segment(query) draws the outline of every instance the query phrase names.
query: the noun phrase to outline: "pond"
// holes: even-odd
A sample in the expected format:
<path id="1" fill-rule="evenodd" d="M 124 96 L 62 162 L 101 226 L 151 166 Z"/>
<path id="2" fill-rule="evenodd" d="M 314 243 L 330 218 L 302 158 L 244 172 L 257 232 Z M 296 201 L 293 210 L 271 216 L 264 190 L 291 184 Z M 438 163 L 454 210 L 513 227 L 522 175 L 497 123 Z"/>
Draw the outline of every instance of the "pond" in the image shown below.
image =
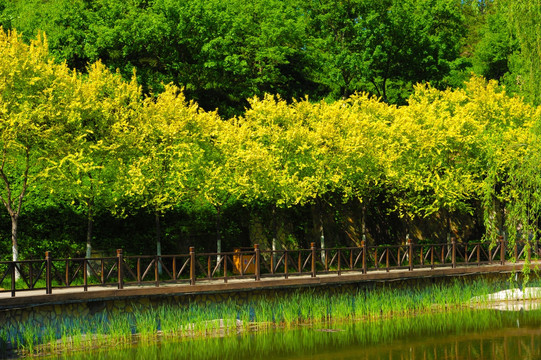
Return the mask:
<path id="1" fill-rule="evenodd" d="M 268 359 L 371 359 L 399 360 L 409 359 L 539 359 L 541 355 L 541 310 L 520 311 L 478 310 L 464 308 L 457 310 L 386 318 L 382 320 L 332 324 L 300 325 L 285 329 L 280 328 L 254 332 L 245 330 L 233 335 L 208 338 L 156 339 L 125 344 L 121 348 L 109 347 L 95 351 L 67 353 L 51 357 L 57 359 L 203 359 L 233 359 L 237 360 Z"/>

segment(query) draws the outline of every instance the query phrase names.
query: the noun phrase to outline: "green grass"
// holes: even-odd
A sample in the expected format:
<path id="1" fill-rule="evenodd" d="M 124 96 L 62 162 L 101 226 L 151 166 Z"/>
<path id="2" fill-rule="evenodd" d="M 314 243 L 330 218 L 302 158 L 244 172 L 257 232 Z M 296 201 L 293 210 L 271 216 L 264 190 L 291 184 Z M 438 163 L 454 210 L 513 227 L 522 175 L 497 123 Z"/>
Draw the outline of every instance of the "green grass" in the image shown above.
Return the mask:
<path id="1" fill-rule="evenodd" d="M 346 349 L 353 344 L 362 349 L 357 356 L 364 358 L 366 350 L 374 347 L 385 348 L 386 344 L 400 343 L 402 339 L 427 339 L 427 344 L 432 339 L 441 339 L 449 336 L 472 333 L 483 334 L 508 326 L 515 327 L 518 319 L 522 325 L 538 326 L 541 316 L 541 311 L 518 313 L 502 312 L 486 310 L 477 311 L 458 309 L 436 313 L 426 313 L 416 316 L 414 322 L 410 316 L 382 319 L 376 321 L 354 322 L 349 321 L 329 324 L 314 324 L 310 326 L 301 326 L 294 329 L 276 329 L 264 330 L 257 336 L 249 332 L 244 332 L 235 336 L 191 339 L 187 341 L 183 338 L 169 339 L 158 344 L 146 344 L 142 346 L 127 348 L 120 351 L 110 348 L 99 349 L 87 352 L 67 353 L 66 357 L 70 359 L 102 359 L 123 358 L 127 359 L 142 358 L 178 359 L 183 358 L 194 360 L 205 359 L 234 359 L 305 358 L 310 354 L 330 353 L 334 349 Z M 449 351 L 447 358 L 456 350 L 454 343 L 434 345 L 430 350 L 438 348 L 439 358 L 444 358 L 444 351 Z M 348 352 L 350 359 L 356 355 Z M 329 330 L 339 332 L 334 334 L 328 332 Z"/>
<path id="2" fill-rule="evenodd" d="M 133 312 L 105 312 L 84 318 L 63 319 L 56 322 L 48 322 L 39 326 L 32 323 L 20 325 L 21 332 L 15 340 L 8 338 L 10 334 L 0 331 L 0 345 L 12 342 L 22 354 L 34 354 L 53 353 L 60 350 L 80 350 L 90 347 L 129 347 L 133 341 L 150 343 L 159 337 L 171 338 L 186 337 L 212 337 L 256 330 L 262 331 L 275 328 L 294 328 L 300 325 L 327 326 L 343 322 L 361 322 L 372 325 L 391 320 L 406 330 L 412 323 L 407 319 L 413 316 L 440 314 L 444 319 L 447 313 L 455 319 L 457 310 L 470 308 L 472 298 L 478 296 L 480 305 L 488 300 L 482 296 L 504 289 L 506 285 L 480 281 L 468 283 L 457 280 L 449 284 L 437 284 L 420 287 L 395 288 L 388 286 L 371 289 L 361 289 L 354 293 L 331 294 L 312 291 L 296 291 L 284 296 L 255 299 L 246 304 L 239 304 L 232 300 L 208 305 L 193 302 L 186 306 L 163 305 L 152 307 L 133 306 Z M 385 333 L 372 332 L 365 336 L 385 339 L 392 335 Z"/>

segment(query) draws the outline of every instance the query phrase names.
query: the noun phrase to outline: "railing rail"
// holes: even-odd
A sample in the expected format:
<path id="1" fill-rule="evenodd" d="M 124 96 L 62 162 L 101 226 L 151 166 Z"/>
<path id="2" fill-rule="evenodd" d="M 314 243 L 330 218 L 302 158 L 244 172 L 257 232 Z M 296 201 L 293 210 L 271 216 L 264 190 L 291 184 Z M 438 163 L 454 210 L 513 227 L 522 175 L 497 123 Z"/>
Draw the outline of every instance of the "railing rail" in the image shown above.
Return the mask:
<path id="1" fill-rule="evenodd" d="M 415 244 L 409 240 L 404 244 L 369 246 L 363 241 L 360 247 L 326 248 L 317 250 L 314 242 L 308 249 L 261 250 L 257 244 L 253 249 L 216 253 L 197 253 L 192 246 L 188 254 L 170 255 L 145 255 L 125 256 L 120 248 L 115 257 L 77 258 L 53 258 L 47 251 L 43 260 L 0 261 L 0 292 L 10 292 L 13 298 L 19 291 L 44 290 L 47 295 L 60 288 L 80 288 L 84 291 L 93 286 L 107 286 L 121 289 L 125 286 L 159 286 L 167 284 L 194 284 L 218 280 L 226 283 L 232 279 L 252 279 L 259 282 L 263 278 L 288 278 L 292 276 L 315 276 L 327 274 L 341 275 L 348 272 L 365 274 L 377 271 L 432 269 L 444 267 L 455 268 L 459 266 L 479 266 L 517 261 L 528 261 L 541 256 L 541 247 L 536 243 L 528 245 L 519 243 L 511 247 L 501 238 L 495 245 L 483 242 L 459 243 L 452 239 L 451 243 L 437 244 Z"/>

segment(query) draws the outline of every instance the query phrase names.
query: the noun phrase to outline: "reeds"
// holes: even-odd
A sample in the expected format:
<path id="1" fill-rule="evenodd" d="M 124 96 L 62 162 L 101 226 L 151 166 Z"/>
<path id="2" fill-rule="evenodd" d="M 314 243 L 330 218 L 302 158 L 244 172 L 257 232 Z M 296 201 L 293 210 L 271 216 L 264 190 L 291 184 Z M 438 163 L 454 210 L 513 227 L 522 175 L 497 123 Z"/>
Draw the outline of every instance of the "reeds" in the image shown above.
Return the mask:
<path id="1" fill-rule="evenodd" d="M 340 354 L 346 353 L 348 358 L 390 358 L 390 356 L 376 357 L 367 356 L 371 350 L 379 355 L 388 346 L 399 343 L 403 339 L 406 346 L 398 347 L 406 351 L 409 359 L 412 340 L 425 345 L 438 342 L 431 350 L 438 351 L 438 356 L 429 358 L 456 358 L 450 355 L 455 349 L 455 342 L 450 347 L 445 341 L 451 337 L 460 337 L 467 340 L 471 333 L 481 334 L 480 339 L 497 329 L 516 326 L 517 320 L 527 324 L 538 324 L 541 319 L 541 312 L 523 313 L 514 313 L 483 310 L 455 310 L 437 313 L 427 313 L 414 317 L 410 316 L 404 317 L 381 319 L 377 321 L 332 323 L 297 327 L 293 329 L 273 329 L 256 334 L 248 332 L 244 332 L 238 335 L 221 338 L 196 338 L 186 342 L 182 339 L 172 339 L 156 344 L 148 344 L 119 351 L 112 349 L 99 349 L 95 351 L 67 355 L 71 359 L 95 359 L 132 358 L 189 359 L 193 360 L 204 359 L 230 359 L 309 358 L 326 358 L 323 353 L 332 353 L 336 350 Z M 442 349 L 448 350 L 449 354 L 445 355 Z M 351 351 L 351 346 L 355 346 L 356 352 Z"/>
<path id="2" fill-rule="evenodd" d="M 254 330 L 265 330 L 277 328 L 295 328 L 300 325 L 323 326 L 329 327 L 342 322 L 362 322 L 363 326 L 375 326 L 390 321 L 398 325 L 407 332 L 412 323 L 409 318 L 416 316 L 415 325 L 424 315 L 441 314 L 441 318 L 451 317 L 456 318 L 458 310 L 488 302 L 486 295 L 501 290 L 505 285 L 480 281 L 467 283 L 458 280 L 448 284 L 436 284 L 422 287 L 394 288 L 388 285 L 375 288 L 364 288 L 357 291 L 335 294 L 318 292 L 314 290 L 296 291 L 283 296 L 265 297 L 242 304 L 231 300 L 220 303 L 203 304 L 194 302 L 185 305 L 129 306 L 133 311 L 125 312 L 106 310 L 101 313 L 83 318 L 66 318 L 55 321 L 48 321 L 40 326 L 30 323 L 20 325 L 21 332 L 16 339 L 8 339 L 9 334 L 0 330 L 0 344 L 15 343 L 18 350 L 24 354 L 53 353 L 59 350 L 81 350 L 87 348 L 107 346 L 130 346 L 133 342 L 150 343 L 159 338 L 169 339 L 187 337 L 194 338 L 222 337 L 230 334 L 247 333 Z M 364 336 L 386 339 L 393 335 L 374 330 Z M 445 326 L 437 322 L 431 327 Z M 477 304 L 470 303 L 475 296 Z"/>

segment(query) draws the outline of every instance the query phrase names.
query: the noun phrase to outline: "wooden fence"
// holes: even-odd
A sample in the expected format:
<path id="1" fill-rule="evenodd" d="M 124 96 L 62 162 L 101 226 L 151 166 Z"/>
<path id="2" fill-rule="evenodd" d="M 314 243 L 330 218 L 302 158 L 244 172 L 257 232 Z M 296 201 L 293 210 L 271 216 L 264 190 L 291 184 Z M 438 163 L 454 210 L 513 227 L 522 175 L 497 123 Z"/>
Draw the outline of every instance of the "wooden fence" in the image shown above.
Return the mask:
<path id="1" fill-rule="evenodd" d="M 188 254 L 154 256 L 126 256 L 120 248 L 115 257 L 79 258 L 62 259 L 53 257 L 47 251 L 44 259 L 0 262 L 0 292 L 10 292 L 13 298 L 17 292 L 42 289 L 50 295 L 54 289 L 67 288 L 79 288 L 86 292 L 92 286 L 110 286 L 122 289 L 126 286 L 159 286 L 167 284 L 179 284 L 194 285 L 201 282 L 215 280 L 226 282 L 231 279 L 251 279 L 258 282 L 263 278 L 288 278 L 294 276 L 307 276 L 314 277 L 325 274 L 341 275 L 347 272 L 367 273 L 374 271 L 390 271 L 395 270 L 412 271 L 416 269 L 455 268 L 459 266 L 478 266 L 528 260 L 539 257 L 540 250 L 537 244 L 529 246 L 516 244 L 511 248 L 503 239 L 494 244 L 480 242 L 472 243 L 460 243 L 453 240 L 448 244 L 415 244 L 410 241 L 403 245 L 387 245 L 369 246 L 364 243 L 359 247 L 319 249 L 312 243 L 310 249 L 261 250 L 257 244 L 250 250 L 215 253 L 196 253 L 192 246 Z"/>

